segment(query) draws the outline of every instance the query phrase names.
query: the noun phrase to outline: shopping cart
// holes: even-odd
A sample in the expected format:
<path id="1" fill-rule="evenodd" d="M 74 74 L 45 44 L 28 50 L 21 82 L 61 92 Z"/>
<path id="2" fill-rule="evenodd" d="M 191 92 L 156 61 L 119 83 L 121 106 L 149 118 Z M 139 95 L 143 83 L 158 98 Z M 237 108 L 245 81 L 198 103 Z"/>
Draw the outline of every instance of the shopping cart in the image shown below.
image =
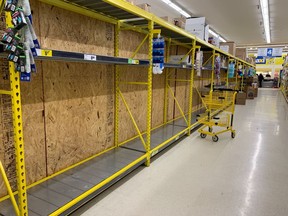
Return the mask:
<path id="1" fill-rule="evenodd" d="M 203 125 L 198 131 L 200 134 L 201 138 L 206 138 L 207 135 L 212 136 L 212 140 L 216 143 L 219 139 L 218 135 L 226 132 L 231 131 L 231 138 L 235 138 L 236 133 L 233 127 L 233 120 L 235 108 L 235 100 L 237 91 L 229 89 L 215 89 L 212 91 L 210 91 L 208 95 L 202 96 L 202 101 L 206 109 L 205 113 L 198 115 L 197 121 Z M 213 132 L 213 127 L 217 127 L 221 129 Z"/>

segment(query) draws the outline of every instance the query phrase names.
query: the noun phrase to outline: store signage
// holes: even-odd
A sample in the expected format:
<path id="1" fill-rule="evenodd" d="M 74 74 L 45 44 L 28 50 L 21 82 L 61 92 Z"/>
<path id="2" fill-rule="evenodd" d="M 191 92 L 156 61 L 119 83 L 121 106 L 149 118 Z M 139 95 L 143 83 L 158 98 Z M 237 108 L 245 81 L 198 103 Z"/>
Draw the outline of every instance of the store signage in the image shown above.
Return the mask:
<path id="1" fill-rule="evenodd" d="M 282 55 L 283 48 L 258 48 L 258 57 L 281 57 Z"/>
<path id="2" fill-rule="evenodd" d="M 266 64 L 266 57 L 260 56 L 258 56 L 255 61 L 256 64 Z"/>

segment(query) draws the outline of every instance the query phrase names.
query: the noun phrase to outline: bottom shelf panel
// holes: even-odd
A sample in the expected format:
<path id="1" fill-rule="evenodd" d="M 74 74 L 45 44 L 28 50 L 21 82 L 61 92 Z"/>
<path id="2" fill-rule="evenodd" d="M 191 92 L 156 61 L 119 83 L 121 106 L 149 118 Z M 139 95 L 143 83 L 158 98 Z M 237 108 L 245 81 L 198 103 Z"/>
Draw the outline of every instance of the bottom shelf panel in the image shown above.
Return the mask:
<path id="1" fill-rule="evenodd" d="M 29 215 L 48 215 L 60 208 L 103 181 L 145 154 L 143 153 L 121 148 L 117 148 L 101 155 L 83 164 L 50 179 L 28 190 L 28 199 Z M 89 200 L 94 197 L 117 181 L 122 177 L 126 175 L 133 170 L 145 162 L 145 160 L 143 160 L 130 169 L 113 180 L 112 181 L 78 203 L 64 213 L 66 214 L 74 210 Z M 14 210 L 9 199 L 0 203 L 0 215 L 9 216 L 15 215 Z"/>
<path id="2" fill-rule="evenodd" d="M 165 145 L 151 155 L 155 156 L 154 155 L 170 145 L 183 136 L 187 133 L 187 126 L 186 122 L 183 117 L 178 119 L 173 121 L 168 124 L 156 129 L 152 131 L 151 132 L 151 140 L 150 149 L 152 150 L 156 148 L 166 142 L 167 142 Z M 140 138 L 137 138 L 121 146 L 123 148 L 129 149 L 141 152 L 145 152 L 145 149 L 143 144 Z M 206 110 L 204 109 L 200 110 L 196 111 L 198 112 L 193 112 L 193 114 L 191 117 L 191 123 L 194 124 L 196 123 L 196 119 L 198 114 L 202 113 Z M 176 136 L 174 139 L 169 142 L 166 141 L 170 139 L 175 136 Z M 144 140 L 146 141 L 146 135 L 143 135 Z M 195 128 L 198 126 L 196 124 Z M 179 134 L 179 136 L 175 135 Z M 193 128 L 190 129 L 193 130 Z"/>

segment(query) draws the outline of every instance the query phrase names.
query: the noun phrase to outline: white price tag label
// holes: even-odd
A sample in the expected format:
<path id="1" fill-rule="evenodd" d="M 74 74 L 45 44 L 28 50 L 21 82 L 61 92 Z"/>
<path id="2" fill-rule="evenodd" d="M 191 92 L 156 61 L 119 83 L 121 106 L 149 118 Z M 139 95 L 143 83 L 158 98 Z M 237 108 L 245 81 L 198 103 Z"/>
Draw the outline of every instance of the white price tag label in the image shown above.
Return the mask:
<path id="1" fill-rule="evenodd" d="M 96 55 L 84 54 L 84 60 L 92 61 L 96 61 L 97 60 L 97 56 Z"/>

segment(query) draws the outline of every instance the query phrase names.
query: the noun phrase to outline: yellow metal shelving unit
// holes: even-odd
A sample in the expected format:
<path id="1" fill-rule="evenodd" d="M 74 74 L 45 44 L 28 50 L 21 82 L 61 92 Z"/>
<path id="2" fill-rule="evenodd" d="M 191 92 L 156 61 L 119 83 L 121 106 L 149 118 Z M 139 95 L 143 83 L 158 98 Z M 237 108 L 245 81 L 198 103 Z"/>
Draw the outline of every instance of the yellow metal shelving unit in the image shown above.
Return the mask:
<path id="1" fill-rule="evenodd" d="M 18 195 L 17 207 L 14 205 L 16 213 L 21 216 L 28 215 L 28 210 L 30 215 L 64 215 L 83 204 L 109 186 L 114 183 L 140 165 L 144 163 L 149 167 L 151 158 L 166 146 L 167 146 L 186 134 L 190 135 L 192 129 L 198 126 L 200 122 L 192 122 L 194 112 L 192 108 L 193 100 L 193 93 L 194 89 L 195 71 L 194 67 L 195 59 L 195 53 L 197 49 L 212 51 L 211 83 L 214 83 L 214 64 L 216 55 L 222 55 L 240 62 L 244 65 L 255 67 L 231 55 L 197 38 L 193 35 L 123 0 L 95 0 L 92 5 L 90 0 L 77 1 L 61 0 L 38 0 L 42 2 L 115 25 L 114 59 L 111 56 L 109 61 L 104 57 L 102 63 L 110 63 L 115 64 L 115 132 L 114 137 L 115 143 L 114 147 L 82 161 L 76 164 L 28 186 L 26 185 L 24 149 L 21 106 L 20 82 L 19 74 L 14 71 L 14 65 L 9 63 L 11 91 L 1 91 L 0 93 L 11 95 L 12 99 L 15 151 L 16 158 L 18 190 L 13 193 Z M 184 113 L 174 94 L 169 85 L 169 81 L 172 80 L 169 73 L 165 72 L 165 94 L 163 124 L 155 128 L 151 128 L 152 104 L 152 43 L 155 30 L 161 31 L 161 35 L 165 37 L 167 42 L 167 50 L 169 50 L 171 44 L 186 47 L 190 50 L 186 55 L 190 55 L 192 60 L 192 67 L 187 67 L 179 64 L 170 67 L 186 69 L 189 73 L 189 79 L 185 80 L 173 80 L 179 82 L 189 82 L 189 102 L 188 113 Z M 33 191 L 47 190 L 61 190 L 57 186 L 54 179 L 58 181 L 64 181 L 70 177 L 64 173 L 73 172 L 83 168 L 89 171 L 94 167 L 98 159 L 109 160 L 117 158 L 123 161 L 119 164 L 115 164 L 114 159 L 112 162 L 111 174 L 105 176 L 98 180 L 95 178 L 95 182 L 83 185 L 88 188 L 63 203 L 63 205 L 52 204 L 58 200 L 43 200 L 39 203 L 35 198 L 32 191 L 29 195 L 29 189 L 34 188 Z M 147 86 L 147 101 L 146 108 L 147 112 L 146 119 L 147 126 L 145 132 L 141 132 L 121 91 L 121 85 L 143 85 Z M 129 60 L 119 57 L 119 32 L 122 30 L 130 30 L 142 33 L 146 35 L 145 39 L 139 45 Z M 122 100 L 137 132 L 137 136 L 122 143 L 119 143 L 119 105 Z M 121 75 L 119 68 L 121 64 L 139 64 L 147 67 L 147 82 L 141 82 L 137 81 L 129 82 L 124 82 L 120 81 Z M 171 134 L 163 139 L 152 143 L 155 134 L 162 128 L 168 132 L 172 126 L 168 123 L 179 121 L 185 121 L 183 127 L 178 127 L 175 133 Z M 180 118 L 174 119 L 170 121 L 167 120 L 168 104 L 168 95 L 171 94 L 181 114 Z M 9 197 L 15 205 L 12 197 L 8 195 L 0 199 L 0 213 L 10 214 L 14 209 L 12 205 L 10 207 Z M 144 61 L 133 60 L 135 56 L 145 42 L 148 41 L 148 60 Z M 61 51 L 50 51 L 51 55 L 48 59 L 53 59 L 69 61 L 69 58 L 61 56 Z M 131 143 L 135 142 L 139 141 L 142 148 L 144 147 L 144 151 L 131 151 Z M 39 59 L 44 60 L 48 60 L 47 56 L 40 54 Z M 6 18 L 8 26 L 10 23 L 10 16 Z M 72 53 L 68 53 L 74 56 L 70 59 L 79 60 Z M 27 188 L 29 202 L 27 202 Z M 123 155 L 128 158 L 124 160 Z M 34 212 L 38 210 L 43 212 Z M 82 182 L 76 181 L 77 184 Z"/>

